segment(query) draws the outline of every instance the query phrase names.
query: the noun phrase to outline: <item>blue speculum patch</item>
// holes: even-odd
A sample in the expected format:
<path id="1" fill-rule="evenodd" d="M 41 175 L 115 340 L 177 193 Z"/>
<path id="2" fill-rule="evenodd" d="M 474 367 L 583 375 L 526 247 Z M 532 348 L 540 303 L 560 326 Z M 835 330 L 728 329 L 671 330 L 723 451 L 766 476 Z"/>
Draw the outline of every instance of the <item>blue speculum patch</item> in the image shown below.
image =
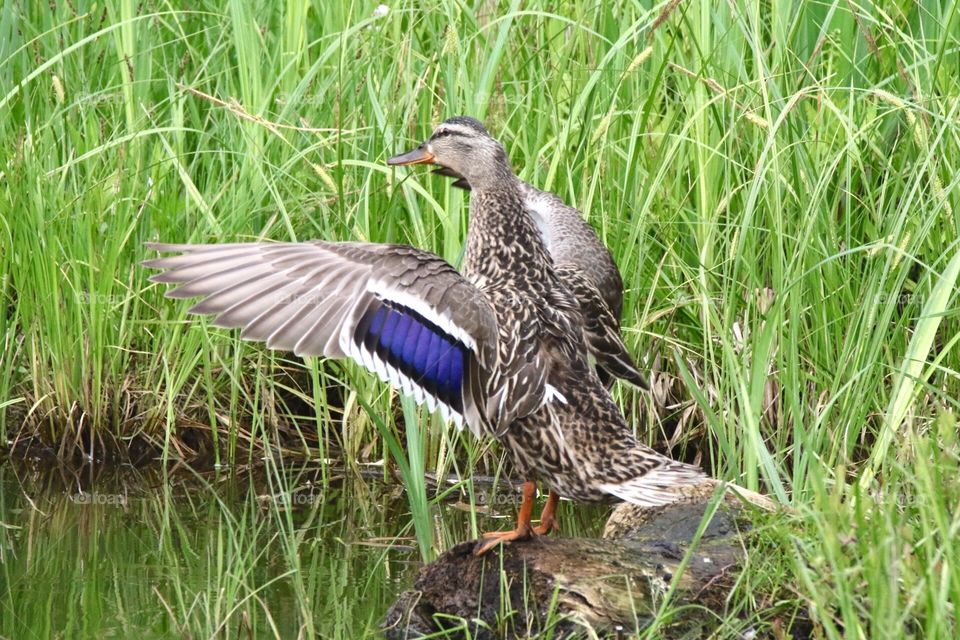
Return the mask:
<path id="1" fill-rule="evenodd" d="M 358 324 L 354 336 L 355 341 L 375 353 L 382 359 L 416 382 L 426 391 L 458 412 L 463 410 L 461 392 L 466 354 L 466 347 L 439 327 L 413 310 L 393 302 L 381 301 L 369 309 Z"/>

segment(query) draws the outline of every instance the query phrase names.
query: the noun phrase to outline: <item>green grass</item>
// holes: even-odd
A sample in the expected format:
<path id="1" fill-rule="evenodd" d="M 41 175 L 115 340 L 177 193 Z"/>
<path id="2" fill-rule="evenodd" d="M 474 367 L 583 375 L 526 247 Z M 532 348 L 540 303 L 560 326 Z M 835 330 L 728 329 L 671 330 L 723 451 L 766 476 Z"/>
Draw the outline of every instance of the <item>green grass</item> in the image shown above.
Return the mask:
<path id="1" fill-rule="evenodd" d="M 420 412 L 417 430 L 404 430 L 414 411 L 393 409 L 392 394 L 357 368 L 272 354 L 185 315 L 185 305 L 165 300 L 140 267 L 146 241 L 192 242 L 316 238 L 408 242 L 458 261 L 466 227 L 465 196 L 423 172 L 387 168 L 384 159 L 419 142 L 441 118 L 463 113 L 482 118 L 504 142 L 520 176 L 578 205 L 614 252 L 627 286 L 624 322 L 628 344 L 638 355 L 657 352 L 697 409 L 679 439 L 701 452 L 710 473 L 788 500 L 798 512 L 770 534 L 790 551 L 758 567 L 745 582 L 787 584 L 793 601 L 808 607 L 823 637 L 955 637 L 960 589 L 956 424 L 960 363 L 956 286 L 960 263 L 960 9 L 957 2 L 572 3 L 558 13 L 543 3 L 396 2 L 378 19 L 371 3 L 289 2 L 59 4 L 5 2 L 0 13 L 0 402 L 2 426 L 12 440 L 36 433 L 66 456 L 77 447 L 93 454 L 140 439 L 162 446 L 171 460 L 187 454 L 199 431 L 224 463 L 242 463 L 283 448 L 342 461 L 397 459 L 405 464 L 422 555 L 436 551 L 423 470 L 499 473 L 500 455 Z M 616 394 L 644 437 L 658 442 L 663 434 L 642 424 L 649 403 L 631 389 Z M 768 608 L 745 588 L 732 609 Z M 228 610 L 208 608 L 213 621 Z"/>

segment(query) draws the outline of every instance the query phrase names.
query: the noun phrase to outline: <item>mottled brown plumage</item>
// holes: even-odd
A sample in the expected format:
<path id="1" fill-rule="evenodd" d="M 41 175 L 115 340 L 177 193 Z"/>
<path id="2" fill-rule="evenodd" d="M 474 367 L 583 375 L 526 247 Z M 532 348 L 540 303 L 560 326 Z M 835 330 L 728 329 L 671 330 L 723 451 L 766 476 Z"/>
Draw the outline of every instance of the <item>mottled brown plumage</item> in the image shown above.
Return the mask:
<path id="1" fill-rule="evenodd" d="M 557 494 L 583 501 L 624 500 L 647 506 L 673 501 L 672 488 L 701 480 L 700 469 L 670 459 L 637 442 L 589 362 L 581 307 L 557 271 L 510 168 L 503 147 L 475 120 L 461 117 L 445 121 L 420 148 L 391 160 L 391 164 L 440 163 L 465 177 L 472 187 L 468 241 L 461 275 L 437 256 L 411 247 L 346 242 L 262 243 L 227 245 L 154 245 L 157 250 L 181 254 L 144 263 L 149 267 L 166 270 L 153 280 L 181 284 L 170 296 L 204 298 L 190 311 L 214 314 L 218 325 L 244 328 L 241 336 L 300 354 L 352 358 L 421 403 L 438 410 L 480 435 L 493 435 L 507 450 L 526 482 L 518 529 L 493 537 L 477 549 L 482 553 L 497 543 L 551 530 Z M 540 529 L 529 524 L 534 481 L 547 483 L 552 492 Z"/>
<path id="2" fill-rule="evenodd" d="M 648 382 L 635 363 L 620 335 L 620 321 L 623 299 L 623 283 L 621 275 L 609 250 L 577 209 L 566 204 L 555 194 L 541 190 L 514 177 L 526 208 L 531 215 L 552 260 L 558 276 L 580 307 L 584 320 L 585 336 L 590 354 L 595 360 L 597 373 L 606 386 L 610 386 L 615 378 L 622 379 L 642 388 L 648 388 Z M 455 179 L 453 185 L 458 188 L 471 190 L 468 181 L 448 167 L 439 167 L 434 173 Z"/>

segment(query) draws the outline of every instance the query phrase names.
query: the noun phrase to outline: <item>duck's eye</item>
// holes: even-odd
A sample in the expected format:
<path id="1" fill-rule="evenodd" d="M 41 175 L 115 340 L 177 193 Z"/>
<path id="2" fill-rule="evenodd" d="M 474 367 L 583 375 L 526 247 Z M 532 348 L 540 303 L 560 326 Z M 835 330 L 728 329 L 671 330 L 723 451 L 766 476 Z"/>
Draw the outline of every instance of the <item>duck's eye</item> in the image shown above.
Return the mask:
<path id="1" fill-rule="evenodd" d="M 451 132 L 450 130 L 440 130 L 435 133 L 434 137 L 435 139 L 449 136 Z"/>

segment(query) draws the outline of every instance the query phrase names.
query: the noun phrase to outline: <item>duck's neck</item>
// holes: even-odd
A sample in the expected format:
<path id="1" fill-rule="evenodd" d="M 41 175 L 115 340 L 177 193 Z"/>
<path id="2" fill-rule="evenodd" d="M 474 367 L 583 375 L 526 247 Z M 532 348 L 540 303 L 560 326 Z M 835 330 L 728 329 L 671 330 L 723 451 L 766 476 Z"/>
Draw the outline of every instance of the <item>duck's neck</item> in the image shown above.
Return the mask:
<path id="1" fill-rule="evenodd" d="M 464 271 L 472 278 L 491 283 L 506 279 L 529 281 L 533 284 L 546 282 L 552 270 L 552 264 L 541 234 L 527 211 L 515 177 L 511 173 L 508 179 L 503 179 L 490 186 L 471 182 L 470 217 L 464 266 Z"/>

